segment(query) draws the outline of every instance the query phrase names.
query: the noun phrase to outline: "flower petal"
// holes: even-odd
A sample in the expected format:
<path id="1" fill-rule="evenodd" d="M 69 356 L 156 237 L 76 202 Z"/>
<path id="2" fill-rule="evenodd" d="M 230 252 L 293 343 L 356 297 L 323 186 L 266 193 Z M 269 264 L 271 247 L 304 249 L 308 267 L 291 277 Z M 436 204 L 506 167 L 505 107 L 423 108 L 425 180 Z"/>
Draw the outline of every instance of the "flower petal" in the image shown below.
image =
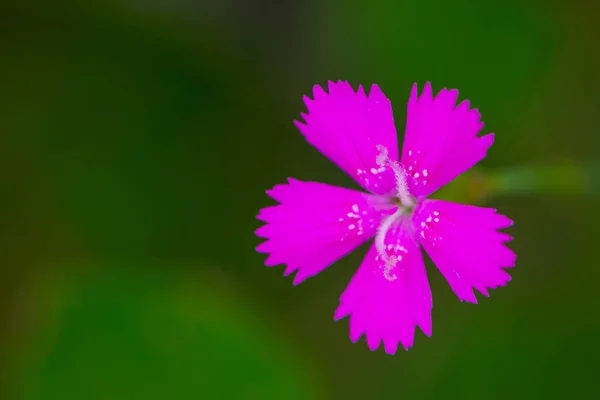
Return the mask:
<path id="1" fill-rule="evenodd" d="M 431 319 L 432 299 L 421 251 L 417 243 L 411 236 L 405 226 L 397 225 L 388 231 L 384 242 L 389 256 L 398 257 L 399 261 L 391 271 L 392 277 L 386 277 L 384 263 L 375 245 L 371 247 L 357 272 L 340 298 L 340 304 L 335 313 L 335 320 L 350 315 L 350 338 L 354 343 L 365 333 L 368 346 L 372 350 L 377 350 L 382 339 L 386 353 L 394 355 L 399 341 L 407 351 L 414 343 L 414 329 L 417 324 L 426 335 L 431 336 Z"/>
<path id="2" fill-rule="evenodd" d="M 418 205 L 413 215 L 413 227 L 419 241 L 461 301 L 477 303 L 473 288 L 488 297 L 488 288 L 492 289 L 506 284 L 512 278 L 503 268 L 514 267 L 516 256 L 513 251 L 503 244 L 513 238 L 497 230 L 512 226 L 512 220 L 500 214 L 496 214 L 496 209 L 478 207 L 437 200 L 425 200 Z"/>
<path id="3" fill-rule="evenodd" d="M 397 134 L 394 124 L 391 104 L 377 85 L 373 85 L 368 96 L 360 85 L 356 93 L 348 82 L 342 81 L 335 82 L 328 82 L 329 95 L 318 85 L 314 86 L 314 100 L 305 96 L 304 100 L 309 114 L 301 114 L 306 124 L 295 120 L 295 124 L 307 140 L 311 144 L 353 178 L 365 189 L 376 194 L 393 194 L 395 186 L 394 174 L 389 167 L 382 167 L 377 164 L 378 145 L 386 147 L 390 159 L 397 160 L 398 154 Z"/>
<path id="4" fill-rule="evenodd" d="M 298 271 L 294 280 L 295 285 L 316 274 L 363 243 L 374 235 L 382 215 L 393 212 L 395 207 L 382 198 L 352 190 L 314 182 L 305 182 L 289 178 L 289 184 L 277 185 L 266 193 L 282 204 L 262 209 L 257 218 L 267 223 L 256 231 L 256 236 L 269 239 L 257 247 L 257 251 L 270 254 L 265 263 L 268 267 L 286 263 L 285 275 Z"/>
<path id="5" fill-rule="evenodd" d="M 483 126 L 478 109 L 469 109 L 469 101 L 465 100 L 455 107 L 459 91 L 443 89 L 433 99 L 431 86 L 428 81 L 419 98 L 417 84 L 413 85 L 408 105 L 407 119 L 401 163 L 408 175 L 408 184 L 411 194 L 419 198 L 426 197 L 462 173 L 471 168 L 485 156 L 488 149 L 493 143 L 493 133 L 477 137 Z"/>

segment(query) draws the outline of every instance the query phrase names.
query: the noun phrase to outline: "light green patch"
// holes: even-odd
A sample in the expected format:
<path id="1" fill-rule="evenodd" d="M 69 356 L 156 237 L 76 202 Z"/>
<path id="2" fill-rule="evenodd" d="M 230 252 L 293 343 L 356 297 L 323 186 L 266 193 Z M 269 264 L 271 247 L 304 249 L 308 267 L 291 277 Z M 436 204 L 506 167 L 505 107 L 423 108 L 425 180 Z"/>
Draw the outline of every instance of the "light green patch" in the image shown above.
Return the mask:
<path id="1" fill-rule="evenodd" d="M 23 370 L 17 392 L 25 399 L 179 399 L 313 399 L 323 398 L 316 391 L 314 369 L 309 367 L 305 357 L 295 353 L 257 312 L 252 300 L 237 292 L 225 275 L 204 272 L 175 277 L 151 268 L 143 269 L 112 268 L 74 274 L 61 296 L 51 328 L 40 330 L 45 334 L 34 339 L 31 347 L 36 350 Z"/>

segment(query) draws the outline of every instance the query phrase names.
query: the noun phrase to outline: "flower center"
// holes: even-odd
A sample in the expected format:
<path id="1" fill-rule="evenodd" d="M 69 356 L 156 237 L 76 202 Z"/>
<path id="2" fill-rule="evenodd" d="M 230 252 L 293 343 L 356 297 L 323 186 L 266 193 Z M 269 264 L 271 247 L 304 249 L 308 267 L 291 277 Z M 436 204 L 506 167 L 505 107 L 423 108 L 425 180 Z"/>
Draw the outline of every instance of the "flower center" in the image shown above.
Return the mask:
<path id="1" fill-rule="evenodd" d="M 394 200 L 398 204 L 398 208 L 395 213 L 384 218 L 379 225 L 375 239 L 375 245 L 379 255 L 384 264 L 384 277 L 389 281 L 397 280 L 397 276 L 393 271 L 401 258 L 394 255 L 390 255 L 386 250 L 385 240 L 387 233 L 403 216 L 412 212 L 415 202 L 408 189 L 406 181 L 406 173 L 398 161 L 390 159 L 388 155 L 388 149 L 382 145 L 377 145 L 376 147 L 379 153 L 376 159 L 377 165 L 381 167 L 390 167 L 394 173 L 396 184 L 396 196 Z"/>

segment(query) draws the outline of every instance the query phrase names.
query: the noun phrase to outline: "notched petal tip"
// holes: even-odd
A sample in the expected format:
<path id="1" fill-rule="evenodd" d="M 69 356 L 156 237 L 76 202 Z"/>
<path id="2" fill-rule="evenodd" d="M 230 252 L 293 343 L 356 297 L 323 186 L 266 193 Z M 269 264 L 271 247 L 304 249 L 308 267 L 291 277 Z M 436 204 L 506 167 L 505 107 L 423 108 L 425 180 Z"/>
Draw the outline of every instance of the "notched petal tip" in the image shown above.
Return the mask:
<path id="1" fill-rule="evenodd" d="M 333 317 L 337 320 L 349 315 L 350 337 L 353 342 L 365 334 L 368 347 L 373 351 L 381 347 L 382 340 L 387 354 L 395 354 L 399 342 L 406 350 L 414 344 L 415 327 L 418 326 L 429 335 L 431 334 L 431 294 L 420 249 L 405 226 L 391 229 L 384 239 L 383 246 L 373 245 L 370 249 L 357 272 L 340 298 L 340 303 Z M 379 248 L 387 249 L 393 257 L 399 261 L 391 271 L 383 263 Z"/>
<path id="2" fill-rule="evenodd" d="M 328 86 L 331 85 L 335 85 L 347 83 L 349 82 L 347 80 L 337 79 L 339 80 L 329 79 L 327 82 Z"/>
<path id="3" fill-rule="evenodd" d="M 496 224 L 497 229 L 505 229 L 514 226 L 514 221 L 508 217 L 502 214 L 495 212 Z"/>
<path id="4" fill-rule="evenodd" d="M 261 238 L 268 238 L 267 225 L 263 225 L 255 230 L 255 235 Z M 257 218 L 260 219 L 259 216 L 260 218 L 260 214 Z M 264 221 L 264 219 L 262 219 L 260 220 Z"/>
<path id="5" fill-rule="evenodd" d="M 303 102 L 305 105 L 308 112 L 310 113 L 310 112 L 313 108 L 314 104 L 314 100 L 309 97 L 306 95 L 305 94 L 302 98 Z M 299 114 L 306 120 L 306 114 L 304 113 Z"/>
<path id="6" fill-rule="evenodd" d="M 319 84 L 313 86 L 313 97 L 314 101 L 318 101 L 326 97 L 327 97 L 327 93 Z"/>
<path id="7" fill-rule="evenodd" d="M 342 303 L 336 309 L 333 317 L 334 321 L 337 321 L 346 317 L 351 313 L 351 311 L 346 305 Z"/>
<path id="8" fill-rule="evenodd" d="M 379 97 L 385 97 L 385 96 L 380 87 L 378 84 L 374 83 L 375 84 L 372 84 L 369 90 L 369 97 L 371 98 L 372 96 Z"/>
<path id="9" fill-rule="evenodd" d="M 445 89 L 443 103 L 449 108 L 454 108 L 458 99 L 459 93 L 458 89 Z M 438 94 L 439 98 L 440 94 Z"/>
<path id="10" fill-rule="evenodd" d="M 276 201 L 281 203 L 283 198 L 285 198 L 286 188 L 287 184 L 277 184 L 272 188 L 265 191 L 266 194 L 270 197 Z"/>
<path id="11" fill-rule="evenodd" d="M 333 81 L 329 80 L 328 80 L 327 84 L 328 90 L 329 95 L 330 95 L 334 92 L 337 85 L 337 83 Z"/>
<path id="12" fill-rule="evenodd" d="M 267 240 L 255 248 L 258 252 L 270 254 L 264 265 L 271 266 L 282 264 L 287 265 L 284 276 L 297 271 L 292 284 L 297 285 L 320 272 L 375 235 L 377 227 L 375 222 L 381 218 L 382 209 L 376 197 L 361 192 L 320 183 L 302 181 L 289 177 L 286 183 L 276 185 L 266 193 L 280 203 L 260 210 L 258 219 L 266 223 L 255 231 L 256 235 Z"/>
<path id="13" fill-rule="evenodd" d="M 381 342 L 381 338 L 377 335 L 373 333 L 367 332 L 366 337 L 367 344 L 369 349 L 372 351 L 376 351 L 379 347 Z"/>
<path id="14" fill-rule="evenodd" d="M 301 269 L 303 270 L 298 270 L 298 271 L 294 277 L 293 282 L 293 286 L 297 286 L 303 282 L 307 279 L 315 275 L 313 274 L 308 274 L 305 269 Z"/>
<path id="15" fill-rule="evenodd" d="M 266 259 L 264 263 L 266 267 L 274 267 L 283 264 L 283 261 L 275 256 L 271 254 Z M 271 252 L 270 251 L 270 250 L 266 252 L 267 253 Z"/>
<path id="16" fill-rule="evenodd" d="M 423 91 L 421 95 L 421 99 L 432 100 L 433 96 L 432 95 L 432 86 L 430 82 L 428 81 L 427 81 L 424 86 L 424 87 Z"/>
<path id="17" fill-rule="evenodd" d="M 341 168 L 366 190 L 372 193 L 386 195 L 394 191 L 395 181 L 393 172 L 388 169 L 381 171 L 376 159 L 378 152 L 377 145 L 382 145 L 389 149 L 390 157 L 397 158 L 398 148 L 396 132 L 391 104 L 377 86 L 374 85 L 368 98 L 363 85 L 359 86 L 356 92 L 348 81 L 339 80 L 335 82 L 330 80 L 325 87 L 328 92 L 317 84 L 313 89 L 314 100 L 304 100 L 310 113 L 301 115 L 305 122 L 294 121 L 295 125 L 308 142 Z"/>
<path id="18" fill-rule="evenodd" d="M 294 120 L 294 126 L 299 130 L 302 135 L 306 136 L 307 125 L 306 124 L 306 119 L 309 116 L 303 113 L 300 113 L 300 115 L 304 121 L 305 122 L 297 121 L 299 120 Z"/>
<path id="19" fill-rule="evenodd" d="M 357 88 L 356 94 L 362 99 L 366 98 L 367 96 L 365 92 L 364 88 L 362 84 L 359 84 Z"/>
<path id="20" fill-rule="evenodd" d="M 351 84 L 346 80 L 339 80 L 335 81 L 331 80 L 327 80 L 327 85 L 329 96 L 333 95 L 337 93 L 350 92 L 354 93 L 354 91 Z"/>
<path id="21" fill-rule="evenodd" d="M 468 112 L 470 108 L 470 101 L 467 99 L 466 99 L 461 102 L 460 102 L 456 108 L 457 111 L 464 112 Z"/>
<path id="22" fill-rule="evenodd" d="M 510 219 L 497 213 L 495 209 L 471 206 L 438 200 L 425 200 L 416 209 L 413 218 L 413 224 L 420 242 L 460 300 L 477 304 L 475 290 L 489 297 L 489 290 L 505 285 L 512 279 L 505 269 L 514 266 L 517 255 L 504 244 L 511 236 L 497 230 L 506 227 Z"/>
<path id="23" fill-rule="evenodd" d="M 293 272 L 297 271 L 297 267 L 291 265 L 287 265 L 285 268 L 284 273 L 283 271 L 283 276 L 286 277 L 293 273 Z M 294 285 L 296 285 L 295 282 Z"/>
<path id="24" fill-rule="evenodd" d="M 408 182 L 412 194 L 417 197 L 426 197 L 448 183 L 457 176 L 471 168 L 486 156 L 486 152 L 493 143 L 493 136 L 486 135 L 481 136 L 484 125 L 478 111 L 470 108 L 468 99 L 456 105 L 460 92 L 456 89 L 442 88 L 433 99 L 431 83 L 427 81 L 419 97 L 417 85 L 413 85 L 409 100 L 403 154 L 401 162 L 405 169 L 418 171 L 419 177 Z M 427 171 L 426 177 L 421 171 Z"/>
<path id="25" fill-rule="evenodd" d="M 256 246 L 255 250 L 260 253 L 269 253 L 270 250 L 268 248 L 268 241 L 265 241 Z"/>
<path id="26" fill-rule="evenodd" d="M 386 341 L 384 338 L 384 350 L 386 354 L 390 355 L 394 355 L 397 351 L 398 345 L 398 341 Z M 408 349 L 409 348 L 405 347 L 407 351 Z"/>

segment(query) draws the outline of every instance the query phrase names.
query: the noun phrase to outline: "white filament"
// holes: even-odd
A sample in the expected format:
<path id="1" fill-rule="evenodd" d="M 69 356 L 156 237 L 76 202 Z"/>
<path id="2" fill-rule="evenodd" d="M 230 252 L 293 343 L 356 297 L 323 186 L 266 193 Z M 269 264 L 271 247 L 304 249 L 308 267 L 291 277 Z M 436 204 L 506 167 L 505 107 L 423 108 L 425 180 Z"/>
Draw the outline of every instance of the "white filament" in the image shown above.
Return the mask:
<path id="1" fill-rule="evenodd" d="M 385 238 L 389 230 L 397 219 L 402 216 L 406 209 L 403 207 L 398 207 L 398 209 L 395 213 L 384 218 L 377 230 L 377 233 L 375 239 L 375 245 L 379 255 L 385 264 L 384 269 L 384 276 L 388 281 L 393 281 L 397 278 L 396 274 L 390 272 L 396 267 L 397 257 L 390 257 L 385 250 Z"/>
<path id="2" fill-rule="evenodd" d="M 388 151 L 386 147 L 382 145 L 377 145 L 376 147 L 379 153 L 376 159 L 377 164 L 381 167 L 389 166 L 394 173 L 396 182 L 396 194 L 402 205 L 406 207 L 411 207 L 415 204 L 411 196 L 410 196 L 406 182 L 406 175 L 401 165 L 395 160 L 390 159 L 388 155 Z"/>
<path id="3" fill-rule="evenodd" d="M 393 281 L 397 279 L 397 275 L 392 272 L 398 262 L 397 258 L 387 254 L 385 246 L 385 239 L 388 231 L 393 225 L 406 211 L 406 210 L 414 205 L 414 201 L 410 195 L 406 181 L 406 175 L 401 165 L 395 160 L 390 159 L 388 155 L 388 149 L 382 145 L 377 145 L 378 154 L 376 160 L 377 165 L 381 167 L 390 167 L 394 173 L 396 184 L 396 196 L 399 200 L 401 204 L 395 213 L 384 218 L 378 227 L 377 234 L 375 238 L 375 245 L 378 253 L 381 259 L 384 263 L 384 277 L 389 281 Z"/>

